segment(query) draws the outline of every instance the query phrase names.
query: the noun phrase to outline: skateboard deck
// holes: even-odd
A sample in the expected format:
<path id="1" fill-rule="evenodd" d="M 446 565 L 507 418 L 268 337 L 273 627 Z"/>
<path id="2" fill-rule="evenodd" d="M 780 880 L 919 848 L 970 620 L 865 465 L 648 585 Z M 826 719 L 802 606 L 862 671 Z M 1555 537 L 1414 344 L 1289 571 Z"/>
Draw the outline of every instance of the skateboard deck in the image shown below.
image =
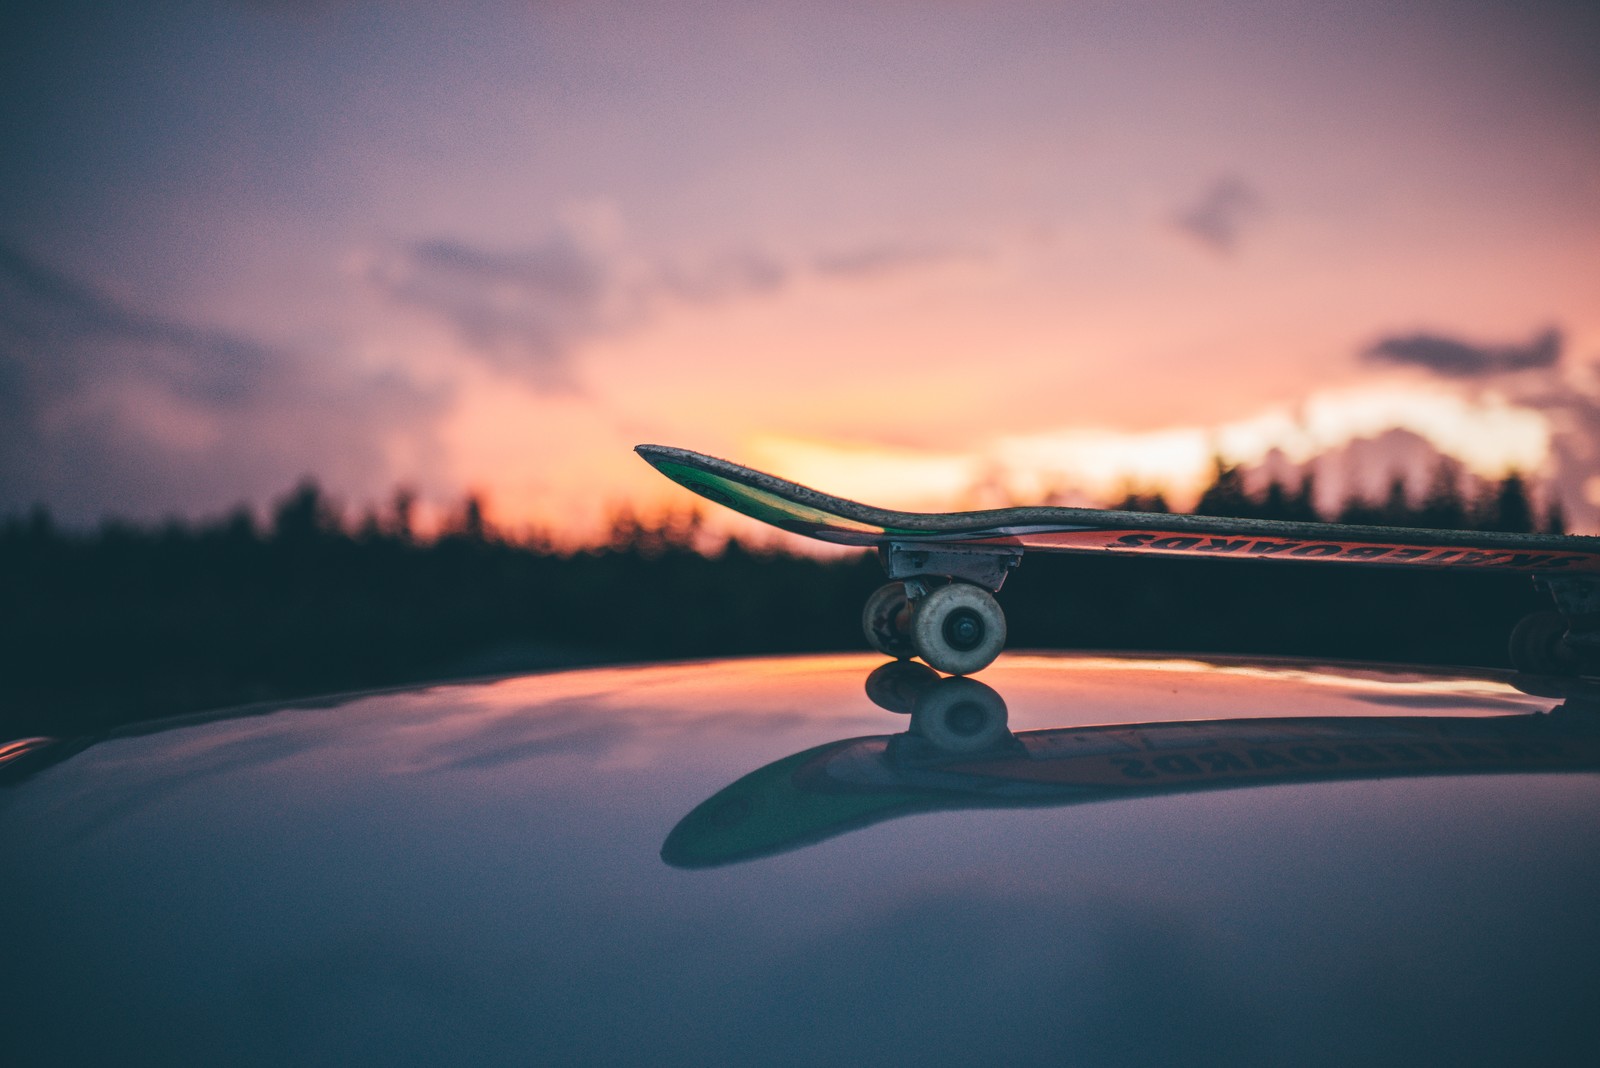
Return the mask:
<path id="1" fill-rule="evenodd" d="M 635 451 L 662 474 L 707 499 L 778 528 L 834 544 L 861 546 L 988 547 L 1018 551 L 1130 553 L 1504 571 L 1538 574 L 1600 571 L 1600 537 L 1537 535 L 1292 522 L 1058 507 L 1022 507 L 951 513 L 914 513 L 877 508 L 837 497 L 730 462 L 683 449 L 641 444 Z"/>

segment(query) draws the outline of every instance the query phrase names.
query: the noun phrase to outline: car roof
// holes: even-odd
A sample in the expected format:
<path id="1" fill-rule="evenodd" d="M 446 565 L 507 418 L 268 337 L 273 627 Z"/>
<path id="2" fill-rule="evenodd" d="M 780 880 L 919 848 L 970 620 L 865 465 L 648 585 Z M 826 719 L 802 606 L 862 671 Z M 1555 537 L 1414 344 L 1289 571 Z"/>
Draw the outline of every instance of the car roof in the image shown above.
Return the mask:
<path id="1" fill-rule="evenodd" d="M 1480 673 L 1250 659 L 1008 654 L 978 680 L 943 679 L 863 655 L 772 658 L 593 669 L 258 707 L 25 748 L 0 792 L 1 908 L 16 921 L 9 952 L 22 1051 L 49 1060 L 312 1062 L 340 1060 L 687 1064 L 872 1060 L 884 1063 L 1529 1060 L 1557 1058 L 1596 1040 L 1592 889 L 1600 877 L 1600 703 L 1591 684 Z"/>

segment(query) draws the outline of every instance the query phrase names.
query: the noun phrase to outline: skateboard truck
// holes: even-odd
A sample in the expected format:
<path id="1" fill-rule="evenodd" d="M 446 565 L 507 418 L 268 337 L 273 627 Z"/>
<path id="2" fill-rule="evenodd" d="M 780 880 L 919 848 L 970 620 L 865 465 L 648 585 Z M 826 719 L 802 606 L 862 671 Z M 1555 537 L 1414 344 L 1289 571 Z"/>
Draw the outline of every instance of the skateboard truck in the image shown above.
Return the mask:
<path id="1" fill-rule="evenodd" d="M 1585 575 L 1540 575 L 1532 577 L 1535 587 L 1551 594 L 1555 609 L 1533 613 L 1521 620 L 1511 633 L 1510 656 L 1515 667 L 1522 671 L 1537 674 L 1561 675 L 1577 673 L 1586 664 L 1592 665 L 1600 655 L 1600 577 Z"/>
<path id="2" fill-rule="evenodd" d="M 929 547 L 924 544 L 891 542 L 879 548 L 879 557 L 889 578 L 895 580 L 918 581 L 927 576 L 941 576 L 976 585 L 990 592 L 997 592 L 1002 586 L 1010 570 L 1020 565 L 1022 553 L 1009 547 L 969 546 Z"/>
<path id="3" fill-rule="evenodd" d="M 1004 647 L 1006 638 L 1005 615 L 991 593 L 1000 590 L 1009 571 L 1021 562 L 1021 551 L 1007 546 L 929 545 L 891 541 L 879 547 L 879 557 L 891 581 L 869 597 L 863 612 L 863 631 L 871 646 L 898 659 L 920 656 L 928 665 L 951 674 L 969 674 L 989 665 Z"/>

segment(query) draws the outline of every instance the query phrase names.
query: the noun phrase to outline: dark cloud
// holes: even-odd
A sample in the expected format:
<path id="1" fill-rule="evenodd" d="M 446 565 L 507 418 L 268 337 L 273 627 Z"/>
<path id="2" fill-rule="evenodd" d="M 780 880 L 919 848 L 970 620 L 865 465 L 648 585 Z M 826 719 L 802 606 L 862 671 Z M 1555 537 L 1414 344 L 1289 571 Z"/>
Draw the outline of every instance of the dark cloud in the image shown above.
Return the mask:
<path id="1" fill-rule="evenodd" d="M 385 461 L 386 436 L 428 437 L 445 398 L 394 372 L 358 372 L 326 354 L 310 355 L 268 344 L 235 332 L 201 326 L 142 310 L 11 245 L 0 241 L 0 515 L 44 503 L 71 522 L 92 521 L 109 512 L 137 519 L 221 509 L 241 500 L 265 501 L 308 473 L 336 486 L 380 491 L 391 476 Z"/>
<path id="2" fill-rule="evenodd" d="M 656 268 L 653 288 L 660 294 L 667 294 L 689 303 L 716 303 L 746 295 L 757 295 L 777 291 L 788 281 L 790 272 L 784 265 L 757 251 L 745 250 L 726 254 L 693 268 L 663 264 Z"/>
<path id="3" fill-rule="evenodd" d="M 979 258 L 981 254 L 976 249 L 952 246 L 903 244 L 890 242 L 867 246 L 818 256 L 812 264 L 817 274 L 849 278 L 881 276 L 908 269 Z"/>
<path id="4" fill-rule="evenodd" d="M 479 359 L 546 392 L 575 388 L 577 351 L 589 341 L 639 328 L 665 305 L 710 305 L 777 292 L 792 280 L 797 269 L 757 249 L 735 249 L 692 260 L 649 256 L 591 237 L 579 229 L 558 229 L 538 243 L 513 250 L 494 250 L 448 238 L 413 241 L 381 251 L 366 267 L 365 279 L 389 300 L 426 313 L 447 325 Z M 972 248 L 887 242 L 816 256 L 806 266 L 814 275 L 848 281 L 982 255 Z"/>
<path id="5" fill-rule="evenodd" d="M 1254 188 L 1240 178 L 1227 175 L 1213 182 L 1193 204 L 1180 210 L 1173 221 L 1180 230 L 1216 254 L 1227 255 L 1236 251 L 1244 230 L 1264 213 L 1264 202 Z"/>
<path id="6" fill-rule="evenodd" d="M 1482 345 L 1443 335 L 1421 332 L 1382 338 L 1361 354 L 1369 362 L 1418 367 L 1447 378 L 1469 383 L 1515 372 L 1535 372 L 1495 383 L 1516 405 L 1539 413 L 1547 419 L 1551 433 L 1549 462 L 1543 473 L 1548 489 L 1562 502 L 1571 525 L 1590 530 L 1600 523 L 1600 513 L 1591 497 L 1590 484 L 1600 466 L 1600 373 L 1582 375 L 1583 368 L 1562 363 L 1566 340 L 1558 327 L 1549 327 L 1522 344 Z"/>
<path id="7" fill-rule="evenodd" d="M 498 369 L 519 375 L 541 390 L 570 389 L 574 383 L 573 356 L 583 342 L 637 328 L 664 302 L 707 304 L 778 290 L 790 274 L 783 265 L 756 251 L 737 251 L 692 264 L 651 260 L 559 230 L 538 244 L 515 251 L 491 251 L 447 238 L 414 242 L 390 250 L 373 261 L 366 272 L 367 280 L 392 301 L 430 313 L 445 323 L 481 358 Z"/>
<path id="8" fill-rule="evenodd" d="M 1478 345 L 1439 335 L 1422 333 L 1384 338 L 1367 349 L 1362 356 L 1369 361 L 1421 367 L 1444 376 L 1456 378 L 1476 378 L 1506 372 L 1553 367 L 1559 362 L 1564 341 L 1559 330 L 1550 327 L 1524 345 Z"/>
<path id="9" fill-rule="evenodd" d="M 538 246 L 515 253 L 493 252 L 446 239 L 412 242 L 373 261 L 366 279 L 394 302 L 433 314 L 449 325 L 473 351 L 501 370 L 520 372 L 544 389 L 571 385 L 569 355 L 578 340 L 631 326 L 643 312 L 634 293 L 617 275 L 615 267 L 562 234 Z"/>
<path id="10" fill-rule="evenodd" d="M 13 247 L 0 242 L 0 343 L 10 355 L 32 349 L 50 351 L 53 357 L 37 378 L 61 381 L 91 371 L 92 353 L 97 343 L 120 345 L 136 350 L 142 370 L 184 396 L 202 400 L 229 401 L 246 397 L 258 388 L 264 368 L 272 361 L 273 353 L 263 345 L 243 337 L 155 317 L 135 311 L 49 267 Z"/>

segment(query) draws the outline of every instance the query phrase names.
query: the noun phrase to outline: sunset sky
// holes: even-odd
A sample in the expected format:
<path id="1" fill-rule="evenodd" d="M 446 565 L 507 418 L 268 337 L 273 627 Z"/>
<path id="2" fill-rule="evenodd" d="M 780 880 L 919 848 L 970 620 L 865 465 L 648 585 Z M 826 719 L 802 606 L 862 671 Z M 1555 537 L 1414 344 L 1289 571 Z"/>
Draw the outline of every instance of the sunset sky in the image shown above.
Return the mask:
<path id="1" fill-rule="evenodd" d="M 1517 467 L 1559 493 L 1574 529 L 1600 533 L 1600 7 L 1592 3 L 1170 3 L 404 4 L 261 0 L 255 3 L 11 4 L 0 21 L 0 517 L 43 503 L 65 522 L 217 515 L 240 501 L 262 509 L 308 474 L 355 510 L 410 484 L 437 508 L 481 490 L 496 522 L 583 540 L 622 502 L 646 512 L 687 498 L 631 454 L 640 441 L 687 446 L 886 506 L 937 508 L 1042 500 L 1107 504 L 1134 487 L 1190 504 L 1215 455 L 1279 472 L 1315 462 L 1325 493 L 1376 492 L 1397 472 L 1421 487 L 1440 452 L 1491 478 Z"/>

